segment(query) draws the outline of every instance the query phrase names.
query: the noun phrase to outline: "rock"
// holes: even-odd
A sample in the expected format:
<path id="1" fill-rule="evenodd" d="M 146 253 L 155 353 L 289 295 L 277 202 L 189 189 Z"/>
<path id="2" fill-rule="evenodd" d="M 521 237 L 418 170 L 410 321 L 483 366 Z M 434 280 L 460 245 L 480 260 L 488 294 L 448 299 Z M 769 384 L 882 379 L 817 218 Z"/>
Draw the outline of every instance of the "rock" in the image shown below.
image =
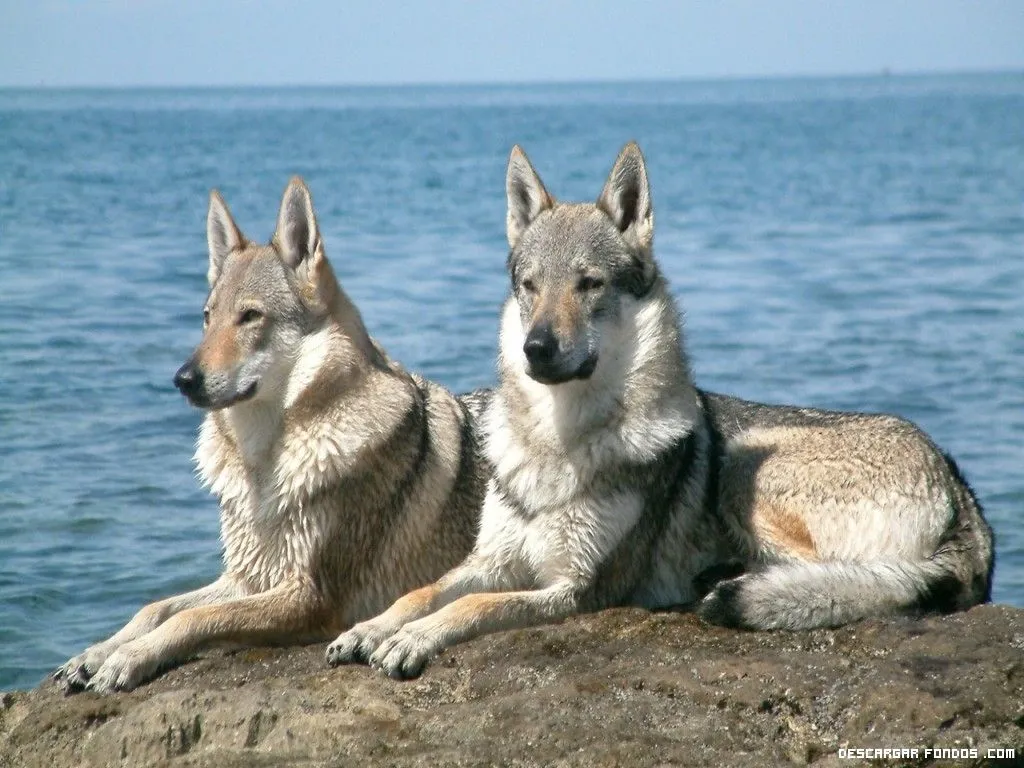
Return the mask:
<path id="1" fill-rule="evenodd" d="M 395 682 L 361 665 L 331 669 L 324 662 L 324 646 L 213 653 L 177 668 L 132 693 L 103 697 L 89 693 L 66 696 L 50 681 L 33 691 L 5 694 L 0 701 L 0 765 L 54 768 L 69 766 L 312 766 L 327 765 L 468 766 L 483 765 L 640 766 L 671 765 L 733 766 L 861 764 L 838 756 L 840 748 L 917 748 L 919 757 L 897 764 L 928 764 L 924 748 L 977 749 L 978 757 L 949 765 L 986 764 L 987 749 L 1016 748 L 1018 758 L 991 765 L 1021 764 L 1024 744 L 1024 610 L 991 604 L 961 614 L 917 620 L 870 621 L 840 629 L 795 633 L 746 633 L 705 626 L 689 614 L 620 609 L 574 618 L 559 625 L 497 634 L 451 649 L 433 662 L 419 681 Z"/>

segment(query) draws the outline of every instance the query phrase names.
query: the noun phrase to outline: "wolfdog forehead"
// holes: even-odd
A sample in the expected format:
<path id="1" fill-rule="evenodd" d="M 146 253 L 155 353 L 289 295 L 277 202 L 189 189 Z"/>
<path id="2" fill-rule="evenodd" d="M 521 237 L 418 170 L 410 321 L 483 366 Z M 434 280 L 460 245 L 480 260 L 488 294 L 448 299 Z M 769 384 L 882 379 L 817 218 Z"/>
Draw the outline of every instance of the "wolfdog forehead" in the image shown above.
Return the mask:
<path id="1" fill-rule="evenodd" d="M 577 271 L 589 267 L 611 267 L 631 259 L 629 246 L 607 215 L 592 203 L 561 203 L 539 215 L 523 234 L 512 256 L 522 267 L 531 264 L 542 265 L 548 269 Z"/>
<path id="2" fill-rule="evenodd" d="M 250 245 L 242 249 L 231 253 L 226 259 L 218 280 L 211 290 L 209 302 L 211 306 L 220 301 L 231 302 L 253 296 L 258 296 L 270 299 L 292 295 L 288 270 L 277 251 L 271 246 L 257 245 Z"/>

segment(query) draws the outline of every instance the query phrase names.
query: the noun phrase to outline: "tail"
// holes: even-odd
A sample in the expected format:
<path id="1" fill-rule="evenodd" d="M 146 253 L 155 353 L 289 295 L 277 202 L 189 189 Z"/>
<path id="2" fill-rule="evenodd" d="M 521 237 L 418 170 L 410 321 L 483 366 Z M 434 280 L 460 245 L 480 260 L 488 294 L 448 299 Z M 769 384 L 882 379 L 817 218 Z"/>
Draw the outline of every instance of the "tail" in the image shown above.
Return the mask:
<path id="1" fill-rule="evenodd" d="M 993 533 L 984 519 L 979 503 L 952 458 L 945 456 L 950 475 L 951 518 L 931 557 L 919 561 L 881 560 L 862 562 L 796 562 L 772 565 L 720 583 L 698 604 L 698 614 L 711 623 L 746 629 L 785 629 L 796 630 L 838 626 L 870 617 L 958 611 L 990 599 L 993 566 Z"/>

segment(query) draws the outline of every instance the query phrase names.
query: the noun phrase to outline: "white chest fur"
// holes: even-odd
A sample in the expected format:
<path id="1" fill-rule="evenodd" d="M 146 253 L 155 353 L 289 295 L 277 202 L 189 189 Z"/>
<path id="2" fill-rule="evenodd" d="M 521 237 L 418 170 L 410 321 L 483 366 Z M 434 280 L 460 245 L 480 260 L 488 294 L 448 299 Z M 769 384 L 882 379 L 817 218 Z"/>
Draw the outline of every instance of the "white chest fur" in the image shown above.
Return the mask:
<path id="1" fill-rule="evenodd" d="M 492 484 L 484 504 L 477 550 L 520 580 L 541 588 L 562 579 L 585 584 L 639 520 L 644 505 L 642 490 L 629 482 L 628 467 L 649 463 L 691 433 L 699 415 L 699 400 L 689 378 L 678 335 L 678 323 L 671 300 L 663 296 L 639 302 L 624 297 L 619 319 L 601 329 L 599 363 L 589 379 L 548 386 L 535 381 L 527 375 L 522 347 L 526 334 L 515 298 L 511 296 L 503 311 L 500 342 L 501 385 L 484 418 L 485 452 L 494 465 L 498 485 Z M 606 482 L 618 472 L 620 483 Z"/>
<path id="2" fill-rule="evenodd" d="M 226 570 L 244 581 L 253 592 L 263 591 L 311 572 L 311 562 L 318 554 L 320 542 L 328 531 L 329 524 L 320 505 L 310 502 L 317 483 L 304 477 L 292 477 L 292 473 L 281 473 L 282 463 L 272 459 L 273 451 L 268 452 L 266 461 L 252 461 L 255 452 L 244 458 L 242 451 L 245 447 L 227 439 L 212 417 L 208 417 L 201 428 L 196 455 L 200 475 L 220 501 L 221 532 Z M 316 455 L 309 457 L 309 466 L 316 467 Z"/>
<path id="3" fill-rule="evenodd" d="M 501 572 L 500 579 L 520 588 L 543 588 L 562 581 L 578 584 L 591 581 L 600 565 L 638 521 L 642 510 L 642 498 L 633 492 L 619 492 L 602 497 L 581 494 L 567 502 L 528 509 L 512 507 L 493 487 L 488 492 L 483 507 L 477 553 Z"/>

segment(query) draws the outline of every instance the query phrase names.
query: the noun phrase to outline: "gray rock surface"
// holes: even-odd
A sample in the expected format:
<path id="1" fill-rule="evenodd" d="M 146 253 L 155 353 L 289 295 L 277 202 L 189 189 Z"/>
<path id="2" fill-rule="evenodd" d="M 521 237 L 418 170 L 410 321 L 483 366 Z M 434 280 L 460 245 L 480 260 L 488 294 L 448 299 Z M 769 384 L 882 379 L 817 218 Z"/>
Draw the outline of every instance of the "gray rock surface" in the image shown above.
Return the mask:
<path id="1" fill-rule="evenodd" d="M 697 766 L 856 765 L 863 761 L 839 758 L 839 748 L 918 748 L 919 758 L 880 763 L 929 765 L 924 748 L 978 749 L 978 759 L 939 761 L 936 765 L 1024 765 L 1024 610 L 989 604 L 958 615 L 917 620 L 871 621 L 840 629 L 795 633 L 745 633 L 704 626 L 691 615 L 623 609 L 574 618 L 560 625 L 498 634 L 451 649 L 432 663 L 419 681 L 395 682 L 365 667 L 327 668 L 323 646 L 214 653 L 186 664 L 131 693 L 104 697 L 89 693 L 66 696 L 50 681 L 33 691 L 4 694 L 0 703 L 0 766 L 333 766 L 356 765 L 437 766 L 513 765 L 610 766 L 693 765 Z M 1017 748 L 1017 760 L 987 761 L 988 748 Z"/>

